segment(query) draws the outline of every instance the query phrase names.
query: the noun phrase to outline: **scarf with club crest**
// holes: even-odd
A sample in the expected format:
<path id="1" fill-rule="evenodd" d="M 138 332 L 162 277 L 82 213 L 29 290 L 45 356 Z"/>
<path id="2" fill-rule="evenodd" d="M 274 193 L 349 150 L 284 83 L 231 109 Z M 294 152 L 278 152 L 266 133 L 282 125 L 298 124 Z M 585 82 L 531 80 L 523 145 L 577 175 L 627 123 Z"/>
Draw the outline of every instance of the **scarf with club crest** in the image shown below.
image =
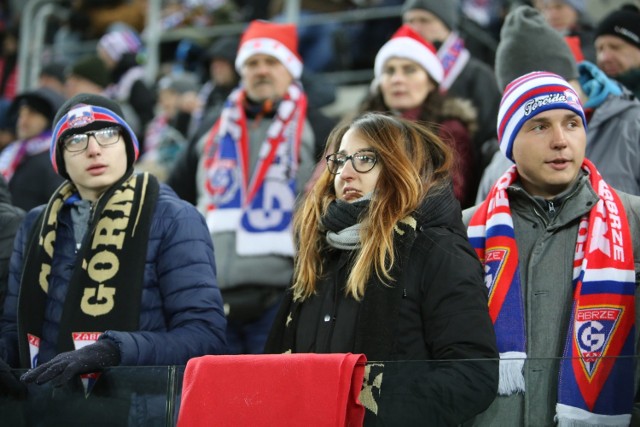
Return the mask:
<path id="1" fill-rule="evenodd" d="M 229 97 L 219 119 L 208 135 L 204 153 L 204 168 L 206 172 L 205 188 L 209 198 L 206 214 L 207 223 L 211 233 L 231 231 L 236 231 L 236 249 L 239 255 L 254 256 L 270 254 L 288 256 L 293 256 L 294 252 L 291 230 L 292 217 L 296 196 L 296 175 L 298 167 L 302 133 L 307 109 L 307 97 L 297 84 L 292 84 L 278 105 L 276 114 L 259 149 L 259 157 L 254 170 L 250 170 L 249 130 L 243 104 L 245 93 L 243 88 L 236 89 Z"/>
<path id="2" fill-rule="evenodd" d="M 556 417 L 559 426 L 629 425 L 633 402 L 635 308 L 634 304 L 635 276 L 632 242 L 624 208 L 617 194 L 608 186 L 592 163 L 585 159 L 582 167 L 588 174 L 591 185 L 600 198 L 589 214 L 581 218 L 573 265 L 573 283 L 574 295 L 571 318 L 560 368 Z M 517 169 L 513 165 L 498 181 L 472 218 L 468 230 L 469 239 L 485 267 L 485 282 L 489 290 L 489 311 L 495 328 L 501 360 L 500 367 L 499 394 L 506 395 L 526 391 L 522 371 L 526 353 L 526 330 L 517 249 L 507 189 L 518 178 Z"/>

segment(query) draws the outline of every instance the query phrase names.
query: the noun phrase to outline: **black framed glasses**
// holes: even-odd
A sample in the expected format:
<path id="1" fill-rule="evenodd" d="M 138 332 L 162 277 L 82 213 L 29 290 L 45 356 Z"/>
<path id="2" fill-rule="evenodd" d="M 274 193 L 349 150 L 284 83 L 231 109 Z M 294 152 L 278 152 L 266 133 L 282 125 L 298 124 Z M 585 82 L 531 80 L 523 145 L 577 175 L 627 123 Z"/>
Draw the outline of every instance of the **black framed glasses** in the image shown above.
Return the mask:
<path id="1" fill-rule="evenodd" d="M 373 169 L 377 162 L 377 155 L 375 151 L 370 149 L 364 149 L 366 150 L 361 150 L 351 155 L 347 155 L 342 153 L 336 153 L 326 156 L 327 167 L 330 173 L 336 175 L 341 172 L 346 162 L 350 160 L 355 171 L 362 173 L 367 173 Z"/>
<path id="2" fill-rule="evenodd" d="M 113 145 L 120 140 L 121 132 L 121 128 L 116 126 L 101 129 L 94 131 L 90 131 L 82 133 L 70 135 L 63 139 L 62 144 L 67 151 L 72 152 L 80 152 L 86 150 L 88 146 L 89 139 L 92 135 L 98 144 L 102 147 Z"/>

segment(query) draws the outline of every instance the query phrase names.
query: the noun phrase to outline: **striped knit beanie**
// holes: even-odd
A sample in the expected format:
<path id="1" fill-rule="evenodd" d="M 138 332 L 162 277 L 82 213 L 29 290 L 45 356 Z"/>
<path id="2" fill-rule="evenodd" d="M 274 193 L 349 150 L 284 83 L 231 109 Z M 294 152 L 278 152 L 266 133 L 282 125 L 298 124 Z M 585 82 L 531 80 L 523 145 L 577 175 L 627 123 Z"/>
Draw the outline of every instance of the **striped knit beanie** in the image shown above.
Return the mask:
<path id="1" fill-rule="evenodd" d="M 498 138 L 500 149 L 507 158 L 513 162 L 512 152 L 514 141 L 520 129 L 528 120 L 545 111 L 555 109 L 564 109 L 573 111 L 581 117 L 585 129 L 588 128 L 584 112 L 578 96 L 569 83 L 557 74 L 539 71 L 526 74 L 512 81 L 506 87 L 500 104 L 497 127 Z"/>
<path id="2" fill-rule="evenodd" d="M 54 170 L 64 178 L 69 179 L 64 163 L 63 152 L 59 141 L 69 135 L 96 130 L 117 125 L 122 128 L 122 136 L 125 143 L 127 155 L 127 167 L 130 168 L 139 156 L 139 144 L 135 134 L 123 118 L 122 110 L 117 103 L 103 96 L 83 93 L 75 96 L 65 102 L 59 110 L 54 120 L 54 128 L 50 148 L 50 157 Z"/>
<path id="3" fill-rule="evenodd" d="M 139 36 L 134 30 L 127 28 L 117 29 L 106 33 L 98 40 L 98 48 L 103 50 L 111 58 L 116 62 L 120 61 L 123 55 L 130 53 L 138 53 L 142 47 L 142 42 Z"/>

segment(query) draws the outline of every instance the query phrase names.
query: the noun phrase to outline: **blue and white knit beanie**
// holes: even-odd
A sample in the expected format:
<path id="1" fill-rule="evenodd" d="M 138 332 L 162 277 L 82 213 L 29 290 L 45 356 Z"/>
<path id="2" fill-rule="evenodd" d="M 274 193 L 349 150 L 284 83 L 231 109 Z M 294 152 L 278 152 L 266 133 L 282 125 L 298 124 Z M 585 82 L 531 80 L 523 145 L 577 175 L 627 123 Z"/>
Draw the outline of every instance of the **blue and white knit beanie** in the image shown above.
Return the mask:
<path id="1" fill-rule="evenodd" d="M 135 134 L 123 118 L 123 113 L 119 105 L 114 101 L 99 95 L 81 93 L 67 100 L 59 109 L 54 120 L 54 128 L 50 148 L 50 157 L 54 171 L 63 177 L 69 179 L 64 163 L 63 152 L 60 146 L 60 141 L 69 135 L 100 129 L 116 125 L 122 128 L 122 136 L 125 143 L 127 158 L 127 168 L 130 168 L 139 156 L 139 143 Z"/>
<path id="2" fill-rule="evenodd" d="M 500 149 L 507 158 L 513 162 L 512 152 L 514 141 L 519 131 L 526 121 L 545 111 L 556 109 L 564 109 L 573 111 L 581 117 L 586 130 L 587 122 L 579 97 L 569 83 L 557 74 L 537 71 L 523 75 L 509 83 L 505 89 L 500 105 L 498 117 L 497 132 Z"/>

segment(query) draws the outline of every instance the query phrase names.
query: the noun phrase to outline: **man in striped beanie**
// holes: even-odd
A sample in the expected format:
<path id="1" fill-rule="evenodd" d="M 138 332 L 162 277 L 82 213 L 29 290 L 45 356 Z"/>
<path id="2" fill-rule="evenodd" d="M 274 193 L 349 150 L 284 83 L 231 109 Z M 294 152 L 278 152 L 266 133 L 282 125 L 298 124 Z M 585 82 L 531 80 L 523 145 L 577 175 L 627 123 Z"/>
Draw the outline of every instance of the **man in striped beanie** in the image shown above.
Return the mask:
<path id="1" fill-rule="evenodd" d="M 495 72 L 501 90 L 515 78 L 530 72 L 542 70 L 558 74 L 569 82 L 580 97 L 588 123 L 587 136 L 588 141 L 585 154 L 596 166 L 607 183 L 616 189 L 640 197 L 640 102 L 625 88 L 589 61 L 577 63 L 571 49 L 562 35 L 548 24 L 537 9 L 524 5 L 513 9 L 507 16 L 501 30 L 501 38 L 496 53 Z M 485 199 L 492 184 L 513 164 L 498 151 L 494 154 L 490 163 L 484 170 L 477 192 L 476 204 Z M 521 47 L 526 44 L 527 50 Z"/>
<path id="2" fill-rule="evenodd" d="M 635 302 L 637 265 L 640 254 L 640 198 L 614 190 L 604 180 L 594 165 L 585 157 L 586 121 L 582 105 L 572 86 L 558 75 L 546 72 L 533 72 L 517 78 L 507 85 L 501 101 L 497 130 L 501 152 L 515 163 L 494 185 L 485 201 L 463 212 L 469 238 L 485 268 L 485 283 L 489 290 L 489 309 L 496 333 L 500 357 L 499 395 L 490 408 L 476 419 L 476 425 L 628 426 L 630 422 L 635 391 L 634 377 L 637 336 Z"/>

